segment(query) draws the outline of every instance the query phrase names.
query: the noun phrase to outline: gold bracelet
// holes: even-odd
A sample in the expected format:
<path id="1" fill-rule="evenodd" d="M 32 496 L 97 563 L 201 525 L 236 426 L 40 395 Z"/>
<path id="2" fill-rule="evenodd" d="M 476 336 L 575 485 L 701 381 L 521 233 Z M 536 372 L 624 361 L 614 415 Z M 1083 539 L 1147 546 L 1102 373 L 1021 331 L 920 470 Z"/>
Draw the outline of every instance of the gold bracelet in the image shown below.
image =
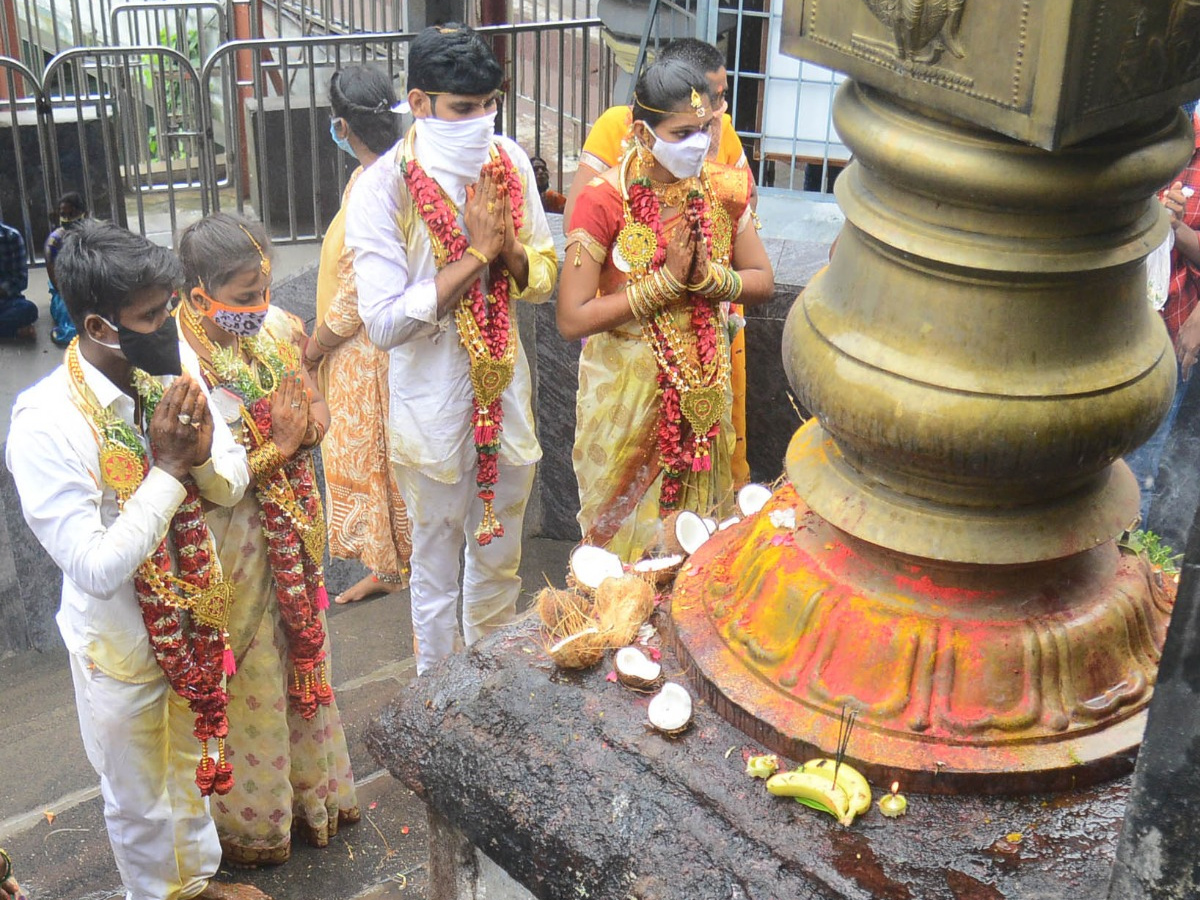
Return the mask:
<path id="1" fill-rule="evenodd" d="M 248 458 L 250 470 L 257 481 L 262 481 L 286 464 L 287 459 L 272 439 L 264 443 L 251 453 Z"/>
<path id="2" fill-rule="evenodd" d="M 486 266 L 490 266 L 491 262 L 486 255 L 476 248 L 472 246 L 468 246 L 465 251 L 468 254 L 472 256 L 481 262 Z"/>
<path id="3" fill-rule="evenodd" d="M 6 881 L 13 876 L 13 865 L 11 857 L 4 849 L 0 848 L 0 858 L 5 862 L 5 870 L 1 876 L 0 874 L 0 884 Z"/>

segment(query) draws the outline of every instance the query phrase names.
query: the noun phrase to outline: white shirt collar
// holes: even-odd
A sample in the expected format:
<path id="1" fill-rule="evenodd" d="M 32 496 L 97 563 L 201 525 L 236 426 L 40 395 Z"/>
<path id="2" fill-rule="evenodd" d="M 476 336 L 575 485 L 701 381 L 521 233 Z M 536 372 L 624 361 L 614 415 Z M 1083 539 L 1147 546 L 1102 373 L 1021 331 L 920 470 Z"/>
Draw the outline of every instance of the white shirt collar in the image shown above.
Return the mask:
<path id="1" fill-rule="evenodd" d="M 78 353 L 78 359 L 84 378 L 85 384 L 90 388 L 101 408 L 108 408 L 115 402 L 122 398 L 132 403 L 132 398 L 123 391 L 97 368 L 88 361 L 82 353 Z"/>

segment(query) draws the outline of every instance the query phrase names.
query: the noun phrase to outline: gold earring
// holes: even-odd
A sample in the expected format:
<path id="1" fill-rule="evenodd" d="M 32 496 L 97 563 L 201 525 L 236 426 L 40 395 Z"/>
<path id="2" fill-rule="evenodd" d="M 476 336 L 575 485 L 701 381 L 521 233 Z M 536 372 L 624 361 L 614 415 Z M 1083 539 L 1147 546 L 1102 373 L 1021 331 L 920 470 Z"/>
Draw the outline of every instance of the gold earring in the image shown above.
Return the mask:
<path id="1" fill-rule="evenodd" d="M 640 138 L 635 138 L 637 158 L 640 166 L 644 169 L 650 169 L 653 165 L 654 159 L 653 154 L 649 147 Z"/>

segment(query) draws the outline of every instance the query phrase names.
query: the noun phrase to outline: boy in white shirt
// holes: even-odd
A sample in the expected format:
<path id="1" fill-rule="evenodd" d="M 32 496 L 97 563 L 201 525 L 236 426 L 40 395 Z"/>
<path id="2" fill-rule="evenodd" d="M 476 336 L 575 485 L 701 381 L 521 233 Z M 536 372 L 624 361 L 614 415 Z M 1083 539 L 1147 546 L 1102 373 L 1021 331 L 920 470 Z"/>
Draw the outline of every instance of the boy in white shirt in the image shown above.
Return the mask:
<path id="1" fill-rule="evenodd" d="M 107 830 L 128 900 L 252 900 L 266 896 L 252 887 L 212 882 L 222 856 L 206 795 L 226 788 L 233 775 L 221 752 L 224 717 L 224 619 L 232 598 L 209 539 L 201 500 L 230 507 L 240 499 L 250 479 L 245 455 L 212 407 L 201 379 L 184 373 L 185 363 L 195 372 L 195 358 L 181 359 L 181 344 L 169 311 L 182 271 L 173 253 L 114 225 L 87 221 L 70 234 L 56 261 L 57 283 L 80 334 L 67 349 L 64 364 L 17 397 L 6 451 L 28 525 L 64 574 L 62 603 L 57 620 L 70 656 L 82 737 L 89 760 L 100 776 Z"/>

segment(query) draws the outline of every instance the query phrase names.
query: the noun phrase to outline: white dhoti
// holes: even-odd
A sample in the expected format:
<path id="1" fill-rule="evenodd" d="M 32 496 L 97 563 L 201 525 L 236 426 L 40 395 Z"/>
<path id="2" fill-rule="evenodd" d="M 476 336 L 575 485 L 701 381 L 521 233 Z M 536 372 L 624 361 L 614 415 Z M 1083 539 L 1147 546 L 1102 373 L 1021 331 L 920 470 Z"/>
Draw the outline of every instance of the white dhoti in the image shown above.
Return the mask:
<path id="1" fill-rule="evenodd" d="M 460 558 L 465 544 L 465 570 L 462 574 L 463 632 L 468 645 L 513 620 L 522 581 L 518 575 L 525 510 L 532 487 L 535 465 L 511 466 L 499 464 L 493 508 L 504 529 L 504 535 L 481 547 L 473 536 L 484 511 L 472 473 L 453 485 L 432 480 L 414 469 L 399 465 L 393 465 L 400 494 L 404 497 L 412 524 L 412 550 L 410 591 L 414 634 L 417 644 L 417 674 L 453 652 L 458 632 L 456 609 L 459 593 Z"/>
<path id="2" fill-rule="evenodd" d="M 107 831 L 128 900 L 186 900 L 200 893 L 218 870 L 222 852 L 206 798 L 201 797 L 194 778 L 200 747 L 192 731 L 195 716 L 162 676 L 147 684 L 121 682 L 89 666 L 87 659 L 70 654 L 81 733 L 88 759 L 100 777 Z"/>

